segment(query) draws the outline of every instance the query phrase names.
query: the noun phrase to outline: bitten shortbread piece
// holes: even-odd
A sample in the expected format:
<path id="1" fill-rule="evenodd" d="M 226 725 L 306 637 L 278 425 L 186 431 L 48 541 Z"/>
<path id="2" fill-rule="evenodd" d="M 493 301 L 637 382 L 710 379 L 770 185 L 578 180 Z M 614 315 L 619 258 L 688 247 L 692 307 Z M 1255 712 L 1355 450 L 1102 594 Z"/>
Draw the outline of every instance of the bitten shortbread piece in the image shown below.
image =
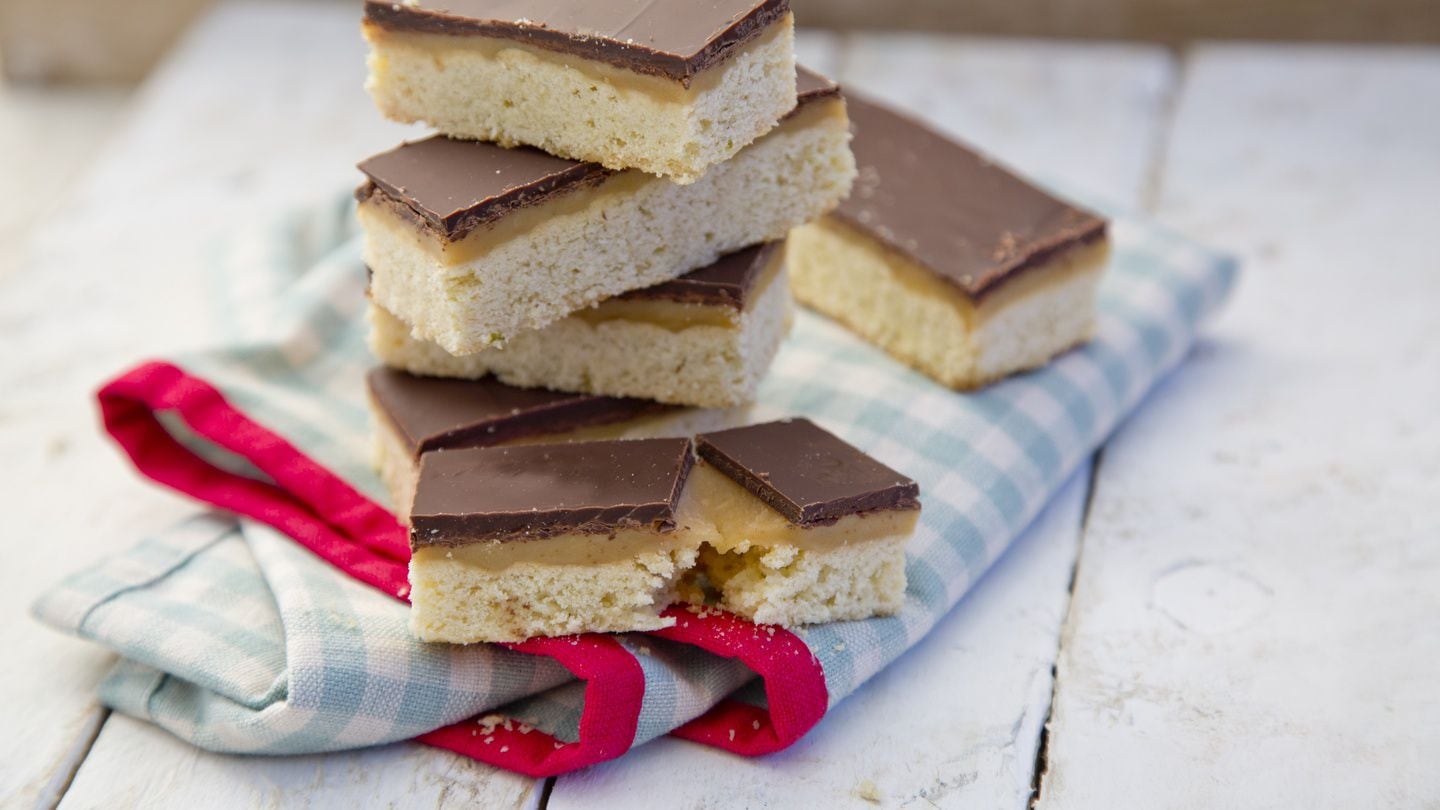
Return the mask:
<path id="1" fill-rule="evenodd" d="M 688 184 L 768 131 L 796 105 L 792 18 L 788 0 L 650 0 L 553 0 L 539 3 L 510 0 L 367 0 L 363 30 L 370 47 L 368 88 L 384 115 L 403 122 L 425 121 L 447 136 L 537 147 L 554 155 L 598 163 L 613 169 L 637 169 Z"/>
<path id="2" fill-rule="evenodd" d="M 372 303 L 370 344 L 375 354 L 386 365 L 419 374 L 473 379 L 492 374 L 508 384 L 625 397 L 639 397 L 666 403 L 723 408 L 751 402 L 792 320 L 790 295 L 783 267 L 784 249 L 780 242 L 731 253 L 713 265 L 654 287 L 624 293 L 589 309 L 581 310 L 544 328 L 515 335 L 505 346 L 462 356 L 451 355 L 436 343 L 414 339 L 407 324 Z"/>
<path id="3" fill-rule="evenodd" d="M 580 633 L 653 630 L 675 623 L 658 615 L 674 599 L 678 579 L 694 562 L 698 547 L 690 537 L 683 493 L 693 457 L 689 439 L 651 439 L 437 451 L 423 456 L 411 522 L 411 629 L 420 640 L 462 643 L 519 641 L 533 637 Z"/>
<path id="4" fill-rule="evenodd" d="M 492 144 L 432 137 L 371 158 L 359 165 L 370 180 L 358 190 L 359 218 L 365 232 L 363 254 L 372 272 L 372 300 L 411 326 L 416 338 L 433 341 L 452 354 L 471 354 L 530 329 L 538 329 L 620 293 L 675 279 L 741 248 L 783 238 L 791 228 L 829 211 L 848 193 L 855 171 L 844 101 L 834 83 L 803 73 L 800 105 L 777 128 L 686 187 L 637 171 L 613 172 L 595 164 L 562 160 L 529 148 L 505 149 Z"/>
<path id="5" fill-rule="evenodd" d="M 408 514 L 421 455 L 432 450 L 466 448 L 524 442 L 562 441 L 597 437 L 604 430 L 608 439 L 641 421 L 665 418 L 681 409 L 669 408 L 652 402 L 512 387 L 493 378 L 472 381 L 425 378 L 386 368 L 374 369 L 367 374 L 367 391 L 373 426 L 373 461 L 402 520 Z"/>
<path id="6" fill-rule="evenodd" d="M 796 300 L 837 319 L 899 359 L 949 387 L 973 388 L 1020 370 L 1036 367 L 1091 336 L 1095 317 L 1095 292 L 1109 254 L 1106 221 L 1051 196 L 916 121 L 852 96 L 849 109 L 855 132 L 853 146 L 860 172 L 853 194 L 831 216 L 796 230 L 790 238 L 789 268 Z"/>
<path id="7" fill-rule="evenodd" d="M 918 484 L 805 419 L 792 419 L 696 436 L 699 462 L 692 472 L 688 493 L 701 517 L 694 534 L 703 542 L 698 571 L 704 575 L 687 583 L 687 598 L 704 591 L 725 609 L 761 623 L 798 625 L 898 613 L 906 593 L 905 546 L 915 528 L 920 511 Z"/>

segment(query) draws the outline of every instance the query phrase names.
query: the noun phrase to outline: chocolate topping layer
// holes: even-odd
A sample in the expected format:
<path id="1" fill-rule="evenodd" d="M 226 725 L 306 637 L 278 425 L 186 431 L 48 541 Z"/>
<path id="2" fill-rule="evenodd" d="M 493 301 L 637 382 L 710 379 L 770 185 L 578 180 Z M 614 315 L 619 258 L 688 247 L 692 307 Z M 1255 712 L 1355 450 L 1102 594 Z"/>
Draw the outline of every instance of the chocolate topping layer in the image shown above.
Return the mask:
<path id="1" fill-rule="evenodd" d="M 1065 249 L 1103 239 L 1107 228 L 1105 220 L 1053 197 L 994 164 L 981 155 L 914 120 L 851 94 L 846 101 L 854 135 L 852 147 L 860 170 L 853 191 L 832 215 L 853 229 L 870 236 L 940 276 L 971 297 L 978 298 L 1011 275 L 1040 264 Z"/>
<path id="2" fill-rule="evenodd" d="M 371 181 L 356 193 L 363 201 L 377 190 L 402 204 L 423 221 L 450 240 L 458 240 L 477 227 L 495 221 L 514 209 L 540 204 L 558 196 L 601 183 L 611 173 L 600 165 L 557 158 L 530 147 L 507 149 L 494 144 L 451 139 L 437 135 L 372 156 L 357 166 Z"/>
<path id="3" fill-rule="evenodd" d="M 673 79 L 687 85 L 695 75 L 719 63 L 789 13 L 789 0 L 514 0 L 422 0 L 412 3 L 366 0 L 365 19 L 385 29 L 449 35 L 503 38 L 561 53 L 601 61 L 626 70 Z"/>
<path id="4" fill-rule="evenodd" d="M 741 250 L 727 255 L 711 265 L 681 277 L 655 286 L 626 292 L 615 297 L 619 300 L 659 300 L 690 304 L 729 306 L 737 311 L 744 308 L 756 283 L 784 245 L 783 240 Z"/>
<path id="5" fill-rule="evenodd" d="M 555 157 L 530 147 L 508 149 L 489 142 L 458 140 L 438 135 L 407 143 L 362 161 L 357 167 L 369 178 L 355 193 L 362 202 L 377 194 L 394 205 L 401 214 L 407 213 L 447 241 L 459 241 L 476 228 L 495 221 L 514 210 L 546 202 L 561 195 L 600 184 L 613 173 L 602 166 Z M 796 110 L 811 102 L 838 94 L 839 86 L 803 69 L 797 69 L 797 81 L 803 89 Z"/>
<path id="6" fill-rule="evenodd" d="M 683 438 L 587 442 L 448 450 L 426 454 L 422 460 L 411 519 L 411 547 L 457 545 L 486 540 L 536 540 L 563 534 L 611 534 L 620 529 L 650 528 L 661 532 L 674 529 L 674 510 L 692 463 L 692 442 Z"/>
<path id="7" fill-rule="evenodd" d="M 822 98 L 841 95 L 841 88 L 837 83 L 826 77 L 801 66 L 797 65 L 797 98 L 800 103 L 812 101 Z"/>
<path id="8" fill-rule="evenodd" d="M 797 418 L 699 435 L 695 438 L 699 457 L 747 489 L 794 524 L 810 526 L 832 523 L 847 515 L 883 510 L 920 509 L 918 484 L 807 420 Z"/>
<path id="9" fill-rule="evenodd" d="M 421 377 L 387 368 L 371 369 L 366 379 L 372 397 L 417 458 L 425 451 L 487 446 L 530 437 L 561 433 L 630 419 L 668 407 L 644 400 L 615 398 L 509 386 L 491 377 L 475 381 Z"/>

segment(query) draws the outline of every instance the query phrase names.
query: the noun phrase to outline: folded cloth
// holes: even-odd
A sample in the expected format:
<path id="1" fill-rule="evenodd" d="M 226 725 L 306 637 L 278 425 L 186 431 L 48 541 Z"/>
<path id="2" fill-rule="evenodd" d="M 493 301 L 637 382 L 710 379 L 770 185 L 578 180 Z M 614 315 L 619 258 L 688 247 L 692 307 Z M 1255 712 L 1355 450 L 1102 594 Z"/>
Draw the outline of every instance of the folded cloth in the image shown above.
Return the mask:
<path id="1" fill-rule="evenodd" d="M 756 626 L 719 611 L 672 606 L 677 625 L 654 633 L 538 639 L 515 645 L 430 646 L 413 640 L 406 629 L 406 535 L 380 503 L 384 489 L 369 466 L 362 374 L 372 363 L 364 344 L 364 271 L 352 234 L 321 227 L 333 250 L 311 263 L 317 228 L 274 230 L 308 245 L 274 245 L 246 254 L 284 258 L 253 270 L 248 294 L 265 304 L 232 330 L 253 336 L 245 343 L 139 366 L 106 386 L 98 394 L 106 428 L 143 474 L 224 511 L 203 514 L 70 578 L 39 599 L 34 614 L 53 626 L 108 646 L 123 657 L 101 686 L 101 700 L 118 710 L 153 722 L 204 749 L 229 752 L 297 755 L 415 738 L 522 774 L 553 775 L 616 757 L 666 732 L 750 756 L 791 745 L 836 704 L 924 636 L 998 558 L 1077 467 L 1193 345 L 1199 323 L 1224 300 L 1236 273 L 1232 261 L 1123 216 L 1114 224 L 1114 261 L 1102 290 L 1096 339 L 1039 370 L 966 395 L 939 387 L 820 317 L 802 312 L 761 391 L 756 419 L 805 415 L 920 482 L 924 511 L 907 556 L 908 592 L 899 616 L 790 629 Z"/>

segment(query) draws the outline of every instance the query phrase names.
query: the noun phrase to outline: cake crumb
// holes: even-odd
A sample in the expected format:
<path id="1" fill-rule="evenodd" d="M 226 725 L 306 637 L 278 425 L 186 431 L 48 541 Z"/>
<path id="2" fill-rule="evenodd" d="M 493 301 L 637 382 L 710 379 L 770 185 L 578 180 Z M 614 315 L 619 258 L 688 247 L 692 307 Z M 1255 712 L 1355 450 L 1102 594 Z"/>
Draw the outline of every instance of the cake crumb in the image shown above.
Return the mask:
<path id="1" fill-rule="evenodd" d="M 736 730 L 732 728 L 728 731 L 729 740 L 733 742 L 735 739 L 736 734 Z"/>
<path id="2" fill-rule="evenodd" d="M 834 645 L 833 649 L 837 652 L 843 652 L 846 648 L 846 643 L 841 642 Z"/>
<path id="3" fill-rule="evenodd" d="M 752 728 L 757 731 L 761 728 L 761 724 L 759 720 L 753 720 L 752 723 Z"/>
<path id="4" fill-rule="evenodd" d="M 499 752 L 503 753 L 508 752 L 509 748 L 508 746 L 504 745 L 503 744 Z"/>
<path id="5" fill-rule="evenodd" d="M 877 787 L 873 781 L 866 779 L 859 783 L 854 790 L 855 794 L 860 798 L 868 802 L 879 804 L 882 802 L 882 797 Z"/>
<path id="6" fill-rule="evenodd" d="M 523 735 L 531 733 L 534 729 L 534 727 L 530 725 L 525 723 L 521 723 L 517 728 L 518 732 Z"/>

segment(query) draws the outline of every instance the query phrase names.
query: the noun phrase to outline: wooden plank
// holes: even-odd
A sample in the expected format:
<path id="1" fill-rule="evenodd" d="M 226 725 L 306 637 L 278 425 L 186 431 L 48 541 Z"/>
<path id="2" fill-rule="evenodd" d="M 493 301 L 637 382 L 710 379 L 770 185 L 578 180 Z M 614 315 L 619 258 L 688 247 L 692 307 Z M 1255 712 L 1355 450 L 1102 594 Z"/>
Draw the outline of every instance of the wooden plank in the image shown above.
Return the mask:
<path id="1" fill-rule="evenodd" d="M 575 807 L 806 806 L 939 805 L 977 808 L 1024 807 L 1029 800 L 1035 752 L 1051 694 L 1051 669 L 1066 608 L 1084 498 L 1083 479 L 1067 486 L 1037 526 L 918 648 L 836 708 L 818 728 L 790 750 L 762 760 L 746 760 L 673 739 L 658 740 L 620 761 L 557 780 L 548 805 L 556 810 Z M 1138 202 L 1173 70 L 1168 56 L 1157 49 L 984 42 L 913 36 L 854 37 L 839 61 L 841 81 L 909 108 L 987 148 L 1009 162 L 1122 201 Z"/>
<path id="2" fill-rule="evenodd" d="M 295 807 L 300 806 L 359 807 L 379 806 L 441 808 L 484 807 L 535 808 L 539 803 L 541 782 L 515 777 L 496 780 L 493 769 L 467 758 L 414 745 L 402 744 L 324 755 L 287 757 L 227 757 L 207 754 L 150 725 L 120 714 L 108 720 L 94 750 L 63 799 L 60 808 L 102 808 Z M 120 757 L 109 753 L 112 746 L 122 746 Z"/>
<path id="3" fill-rule="evenodd" d="M 1440 54 L 1433 50 L 1213 47 L 1200 48 L 1190 60 L 1163 179 L 1159 211 L 1169 223 L 1243 254 L 1248 266 L 1236 300 L 1183 375 L 1161 391 L 1108 448 L 1099 478 L 1063 652 L 1042 808 L 1171 807 L 1433 807 L 1440 794 L 1440 703 L 1435 698 L 1435 667 L 1440 658 L 1440 546 L 1435 539 L 1440 473 L 1440 330 L 1440 266 L 1434 240 L 1440 172 L 1440 106 L 1422 101 L 1440 98 Z"/>
<path id="4" fill-rule="evenodd" d="M 213 316 L 220 301 L 242 316 L 267 292 L 237 271 L 219 288 L 204 268 L 266 228 L 277 213 L 340 196 L 355 183 L 354 160 L 397 141 L 410 130 L 381 121 L 361 89 L 364 68 L 354 6 L 253 4 L 225 7 L 209 19 L 140 93 L 134 109 L 72 198 L 35 238 L 32 260 L 5 279 L 0 299 L 0 341 L 24 352 L 7 352 L 1 364 L 0 490 L 7 493 L 7 518 L 31 537 L 9 544 L 0 582 L 0 611 L 18 618 L 39 592 L 73 569 L 192 512 L 195 507 L 138 480 L 96 429 L 90 392 L 102 379 L 147 356 L 224 338 L 227 323 Z M 63 791 L 103 717 L 92 695 L 109 657 L 100 650 L 21 619 L 0 623 L 0 644 L 8 652 L 0 683 L 6 698 L 6 731 L 0 740 L 0 805 L 49 806 Z M 111 718 L 76 781 L 96 788 L 82 796 L 144 795 L 147 802 L 207 795 L 206 805 L 250 796 L 237 790 L 205 793 L 210 779 L 268 784 L 275 762 L 201 754 L 141 724 Z M 375 774 L 369 799 L 408 804 L 414 787 L 443 772 L 460 774 L 453 798 L 477 796 L 480 804 L 510 805 L 534 783 L 478 766 L 459 769 L 448 754 L 415 747 L 398 747 L 345 759 Z"/>

